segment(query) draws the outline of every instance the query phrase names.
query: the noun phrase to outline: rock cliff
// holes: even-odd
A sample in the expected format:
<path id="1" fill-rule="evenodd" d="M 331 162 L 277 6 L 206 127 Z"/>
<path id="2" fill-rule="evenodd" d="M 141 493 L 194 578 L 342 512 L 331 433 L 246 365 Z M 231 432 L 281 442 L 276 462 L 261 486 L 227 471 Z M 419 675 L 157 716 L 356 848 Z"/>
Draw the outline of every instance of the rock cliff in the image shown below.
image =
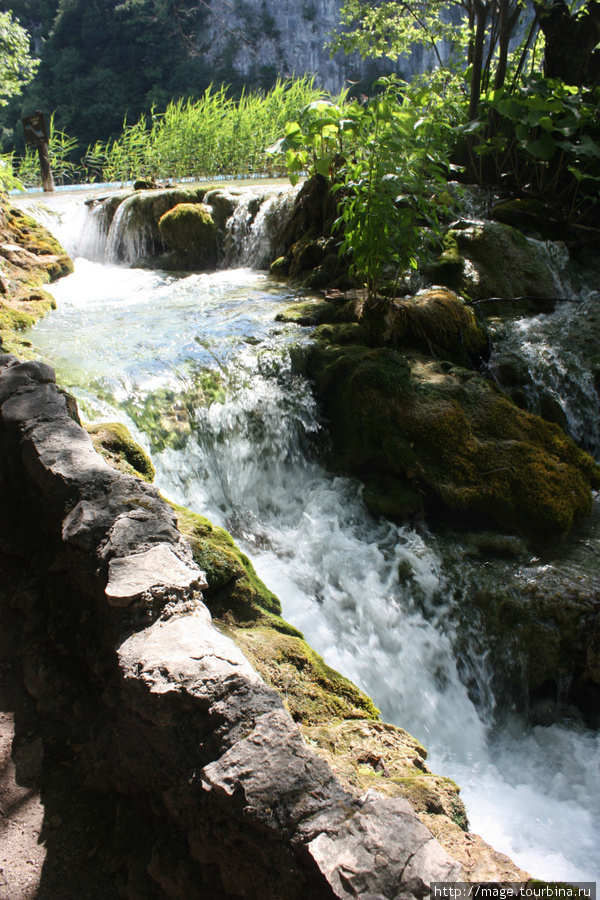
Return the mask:
<path id="1" fill-rule="evenodd" d="M 82 690 L 80 708 L 85 702 L 95 738 L 87 744 L 90 772 L 127 796 L 143 798 L 169 851 L 154 857 L 153 878 L 167 897 L 219 897 L 304 898 L 421 896 L 431 881 L 462 879 L 462 867 L 442 849 L 405 800 L 368 793 L 361 800 L 344 789 L 326 762 L 309 749 L 278 695 L 252 668 L 236 645 L 214 627 L 201 595 L 207 581 L 177 529 L 173 513 L 154 487 L 110 467 L 94 450 L 90 436 L 73 420 L 50 367 L 4 355 L 0 357 L 0 495 L 2 499 L 3 545 L 29 560 L 39 579 L 48 628 Z M 29 681 L 40 706 L 59 716 L 60 699 L 45 683 L 43 665 Z"/>

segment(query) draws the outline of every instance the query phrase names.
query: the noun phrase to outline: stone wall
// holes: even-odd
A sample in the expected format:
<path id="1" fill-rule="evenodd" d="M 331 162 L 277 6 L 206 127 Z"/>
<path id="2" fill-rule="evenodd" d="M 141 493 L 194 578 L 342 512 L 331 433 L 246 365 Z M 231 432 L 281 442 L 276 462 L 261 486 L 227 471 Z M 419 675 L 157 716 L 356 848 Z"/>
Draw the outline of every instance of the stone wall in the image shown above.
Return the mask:
<path id="1" fill-rule="evenodd" d="M 56 386 L 51 367 L 0 354 L 0 525 L 3 543 L 36 571 L 48 633 L 78 684 L 82 702 L 63 713 L 51 687 L 45 689 L 41 670 L 29 681 L 40 706 L 55 715 L 80 716 L 88 729 L 87 759 L 90 773 L 127 797 L 143 801 L 160 834 L 164 853 L 154 847 L 149 872 L 161 896 L 190 899 L 237 897 L 286 900 L 322 898 L 422 896 L 431 881 L 463 880 L 462 867 L 439 845 L 405 800 L 385 798 L 372 791 L 359 800 L 345 791 L 326 762 L 309 749 L 276 692 L 260 679 L 236 645 L 214 627 L 201 595 L 206 581 L 177 529 L 173 513 L 153 486 L 110 468 L 95 451 L 88 435 L 72 418 L 68 401 Z"/>

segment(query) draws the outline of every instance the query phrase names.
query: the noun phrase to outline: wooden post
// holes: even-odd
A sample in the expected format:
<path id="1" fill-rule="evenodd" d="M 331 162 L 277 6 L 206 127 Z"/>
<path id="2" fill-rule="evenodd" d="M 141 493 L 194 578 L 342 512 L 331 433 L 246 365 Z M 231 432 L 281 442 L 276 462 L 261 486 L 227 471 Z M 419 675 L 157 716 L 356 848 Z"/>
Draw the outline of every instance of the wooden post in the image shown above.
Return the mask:
<path id="1" fill-rule="evenodd" d="M 50 192 L 54 191 L 54 183 L 50 165 L 48 144 L 45 142 L 38 145 L 42 183 L 44 192 Z"/>
<path id="2" fill-rule="evenodd" d="M 49 158 L 48 135 L 44 113 L 40 110 L 36 110 L 35 115 L 22 119 L 27 146 L 33 146 L 37 147 L 39 155 L 42 184 L 44 192 L 50 192 L 54 191 L 54 185 Z"/>

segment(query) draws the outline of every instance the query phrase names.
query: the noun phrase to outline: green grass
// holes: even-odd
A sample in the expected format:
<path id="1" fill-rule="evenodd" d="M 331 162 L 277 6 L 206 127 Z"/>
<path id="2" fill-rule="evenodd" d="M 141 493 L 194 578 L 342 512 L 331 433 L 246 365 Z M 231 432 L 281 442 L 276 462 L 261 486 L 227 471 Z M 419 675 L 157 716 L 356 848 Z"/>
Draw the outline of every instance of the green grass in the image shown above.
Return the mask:
<path id="1" fill-rule="evenodd" d="M 50 137 L 50 152 L 55 179 L 59 182 L 84 183 L 89 181 L 118 182 L 140 179 L 170 180 L 240 175 L 286 175 L 287 171 L 282 160 L 266 153 L 266 149 L 280 137 L 288 121 L 294 121 L 305 106 L 327 95 L 315 86 L 313 78 L 305 78 L 280 81 L 267 93 L 256 91 L 245 93 L 238 99 L 231 98 L 225 86 L 208 88 L 200 98 L 172 101 L 163 113 L 153 113 L 149 120 L 143 115 L 135 124 L 124 121 L 121 135 L 115 139 L 89 147 L 78 165 L 72 162 L 75 139 L 53 128 Z M 27 186 L 40 186 L 38 154 L 30 152 L 19 162 L 14 160 L 15 175 Z"/>

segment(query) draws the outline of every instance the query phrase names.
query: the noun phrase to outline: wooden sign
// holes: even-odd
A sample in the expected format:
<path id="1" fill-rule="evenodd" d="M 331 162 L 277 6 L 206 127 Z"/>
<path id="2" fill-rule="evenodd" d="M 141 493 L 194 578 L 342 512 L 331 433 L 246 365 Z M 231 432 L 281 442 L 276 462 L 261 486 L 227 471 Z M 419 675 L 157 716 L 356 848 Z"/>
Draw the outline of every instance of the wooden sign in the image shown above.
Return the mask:
<path id="1" fill-rule="evenodd" d="M 22 119 L 25 137 L 27 146 L 38 146 L 48 143 L 48 133 L 44 113 L 40 111 L 36 111 L 34 115 Z"/>

